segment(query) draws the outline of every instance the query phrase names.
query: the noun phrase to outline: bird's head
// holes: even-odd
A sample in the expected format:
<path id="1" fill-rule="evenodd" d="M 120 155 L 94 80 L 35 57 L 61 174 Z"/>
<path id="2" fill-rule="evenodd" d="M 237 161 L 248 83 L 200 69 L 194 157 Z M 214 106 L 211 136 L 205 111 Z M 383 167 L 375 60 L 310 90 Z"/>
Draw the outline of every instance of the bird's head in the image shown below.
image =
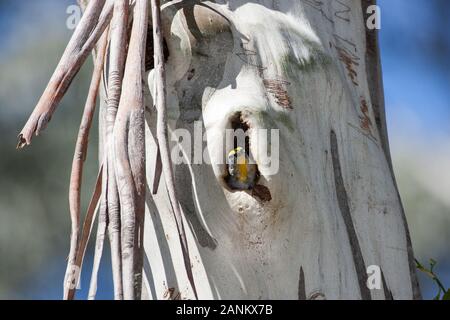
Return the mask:
<path id="1" fill-rule="evenodd" d="M 246 156 L 245 149 L 241 147 L 237 147 L 229 152 L 228 157 L 228 163 L 231 164 L 245 164 L 246 162 Z"/>

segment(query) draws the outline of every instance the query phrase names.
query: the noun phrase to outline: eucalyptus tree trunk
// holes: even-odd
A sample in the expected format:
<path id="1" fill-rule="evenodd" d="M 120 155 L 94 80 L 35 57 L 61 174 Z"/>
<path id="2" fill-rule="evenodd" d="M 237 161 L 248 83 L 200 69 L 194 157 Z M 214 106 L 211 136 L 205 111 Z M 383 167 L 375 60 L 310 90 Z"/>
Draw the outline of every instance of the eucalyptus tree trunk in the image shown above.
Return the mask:
<path id="1" fill-rule="evenodd" d="M 167 1 L 162 8 L 163 31 L 166 44 L 167 100 L 170 133 L 184 137 L 179 144 L 172 138 L 172 157 L 183 160 L 173 164 L 175 183 L 184 217 L 195 285 L 199 299 L 420 299 L 408 229 L 392 170 L 387 136 L 380 65 L 376 31 L 366 29 L 367 9 L 371 1 L 347 0 L 316 1 L 312 0 L 218 0 L 214 1 Z M 152 97 L 155 93 L 155 71 L 148 65 L 146 132 L 147 187 L 144 241 L 144 297 L 152 299 L 193 299 L 194 294 L 186 273 L 178 232 L 164 178 L 159 179 L 156 125 L 157 119 Z M 253 190 L 233 190 L 226 182 L 227 168 L 223 161 L 229 150 L 223 146 L 225 129 L 243 129 L 249 138 L 245 141 L 258 166 L 259 178 Z M 371 290 L 366 283 L 370 266 L 379 266 L 383 285 Z M 259 129 L 268 129 L 269 142 L 257 143 Z M 269 162 L 262 160 L 267 158 L 267 149 L 273 150 Z M 101 117 L 101 129 L 106 120 Z"/>

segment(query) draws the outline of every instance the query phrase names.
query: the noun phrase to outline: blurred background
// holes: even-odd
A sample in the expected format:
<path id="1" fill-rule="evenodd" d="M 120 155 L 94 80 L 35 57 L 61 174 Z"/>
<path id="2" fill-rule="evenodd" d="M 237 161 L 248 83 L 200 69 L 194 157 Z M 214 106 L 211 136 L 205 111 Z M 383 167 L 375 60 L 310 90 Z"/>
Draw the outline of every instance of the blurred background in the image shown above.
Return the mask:
<path id="1" fill-rule="evenodd" d="M 0 109 L 0 299 L 61 299 L 63 281 L 68 250 L 70 229 L 67 194 L 73 150 L 90 79 L 91 60 L 84 66 L 56 113 L 50 127 L 40 138 L 33 141 L 33 147 L 20 152 L 15 151 L 16 137 L 35 105 L 50 77 L 71 34 L 66 25 L 67 16 L 66 9 L 76 0 L 0 0 Z M 381 44 L 387 116 L 393 162 L 409 225 L 416 257 L 425 264 L 431 257 L 438 262 L 435 270 L 446 286 L 450 286 L 450 34 L 450 0 L 378 0 L 381 7 Z M 93 127 L 90 148 L 84 176 L 83 210 L 85 209 L 97 174 L 97 127 Z M 105 251 L 97 298 L 112 299 L 112 288 L 109 253 Z M 93 253 L 90 247 L 82 276 L 82 290 L 77 297 L 86 298 Z M 430 300 L 437 294 L 437 288 L 431 280 L 419 274 L 423 297 Z"/>

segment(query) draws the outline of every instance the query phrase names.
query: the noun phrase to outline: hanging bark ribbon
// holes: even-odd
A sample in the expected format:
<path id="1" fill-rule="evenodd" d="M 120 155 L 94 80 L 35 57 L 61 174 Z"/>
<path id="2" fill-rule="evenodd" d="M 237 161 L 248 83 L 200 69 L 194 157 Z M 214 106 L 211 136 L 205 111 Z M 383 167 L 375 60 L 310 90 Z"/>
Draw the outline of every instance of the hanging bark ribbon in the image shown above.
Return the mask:
<path id="1" fill-rule="evenodd" d="M 148 19 L 148 0 L 134 0 L 131 35 L 128 34 L 130 4 L 128 0 L 92 0 L 80 2 L 85 12 L 68 45 L 49 83 L 37 105 L 19 136 L 18 148 L 29 145 L 34 134 L 38 135 L 46 126 L 77 73 L 96 45 L 97 53 L 91 84 L 80 127 L 72 167 L 69 197 L 72 226 L 70 248 L 64 286 L 64 299 L 73 299 L 96 213 L 98 208 L 98 226 L 93 269 L 88 299 L 94 299 L 97 291 L 97 278 L 104 245 L 104 238 L 107 232 L 110 240 L 115 299 L 140 299 L 142 288 L 143 254 L 143 233 L 145 210 L 146 177 L 145 168 L 145 107 L 143 90 Z M 156 97 L 157 113 L 158 167 L 154 175 L 159 178 L 162 170 L 165 178 L 167 190 L 177 226 L 186 272 L 196 298 L 197 294 L 194 282 L 182 214 L 176 192 L 168 139 L 164 59 L 160 4 L 159 0 L 152 0 L 154 61 L 157 77 L 157 93 Z M 106 118 L 102 165 L 80 235 L 80 200 L 83 165 L 86 158 L 89 135 L 102 76 L 103 74 L 107 101 L 105 110 Z M 108 63 L 104 64 L 109 41 Z M 105 31 L 110 24 L 109 33 Z M 156 192 L 157 185 L 151 189 Z"/>
<path id="2" fill-rule="evenodd" d="M 113 5 L 112 1 L 105 2 L 105 0 L 91 0 L 64 53 L 46 89 L 26 124 L 19 135 L 18 150 L 30 144 L 34 134 L 39 135 L 41 131 L 45 129 L 59 103 L 69 87 L 73 79 L 78 72 L 88 56 L 91 52 L 111 20 L 113 9 Z"/>
<path id="3" fill-rule="evenodd" d="M 157 138 L 161 157 L 162 167 L 166 183 L 167 190 L 177 226 L 186 272 L 196 299 L 198 298 L 193 276 L 189 253 L 189 251 L 181 210 L 178 200 L 175 185 L 175 179 L 172 164 L 168 135 L 167 107 L 166 104 L 166 83 L 164 59 L 164 48 L 161 19 L 160 0 L 151 0 L 152 10 L 153 33 L 154 43 L 154 63 L 156 75 L 156 97 L 157 119 Z"/>
<path id="4" fill-rule="evenodd" d="M 75 266 L 75 260 L 78 248 L 78 244 L 80 219 L 80 201 L 83 167 L 85 161 L 87 156 L 88 140 L 96 105 L 96 102 L 100 85 L 108 40 L 106 31 L 100 41 L 100 45 L 94 65 L 94 70 L 88 96 L 82 118 L 78 135 L 72 166 L 69 193 L 69 202 L 72 226 L 71 237 L 71 241 L 64 291 L 64 299 L 73 299 L 74 295 L 73 288 L 77 285 L 78 279 L 77 275 L 79 266 Z"/>
<path id="5" fill-rule="evenodd" d="M 119 192 L 121 215 L 122 273 L 123 281 L 123 293 L 124 299 L 140 299 L 142 287 L 143 252 L 143 228 L 145 209 L 146 178 L 145 173 L 145 108 L 143 92 L 143 77 L 145 70 L 145 54 L 148 19 L 148 7 L 147 0 L 136 0 L 133 13 L 133 23 L 125 69 L 121 96 L 113 132 L 114 140 L 114 148 L 117 182 Z"/>
<path id="6" fill-rule="evenodd" d="M 120 206 L 119 195 L 116 177 L 116 167 L 114 158 L 113 139 L 113 132 L 122 89 L 122 83 L 126 56 L 127 38 L 127 26 L 129 14 L 129 5 L 128 0 L 116 0 L 114 10 L 114 15 L 111 24 L 111 33 L 109 63 L 106 116 L 106 133 L 105 154 L 108 167 L 107 203 L 108 209 L 108 232 L 110 241 L 112 268 L 114 288 L 114 296 L 117 301 L 123 299 L 123 288 L 121 252 L 121 229 Z"/>

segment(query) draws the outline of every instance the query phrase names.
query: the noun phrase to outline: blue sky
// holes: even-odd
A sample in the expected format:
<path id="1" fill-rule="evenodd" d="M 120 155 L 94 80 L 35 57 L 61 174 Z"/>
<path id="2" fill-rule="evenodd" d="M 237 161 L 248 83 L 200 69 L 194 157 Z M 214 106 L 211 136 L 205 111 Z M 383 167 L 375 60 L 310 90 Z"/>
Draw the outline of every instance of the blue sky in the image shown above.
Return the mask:
<path id="1" fill-rule="evenodd" d="M 432 5 L 434 0 L 379 0 L 382 12 L 382 27 L 380 35 L 387 114 L 389 127 L 402 127 L 403 123 L 393 123 L 389 114 L 395 112 L 395 107 L 406 107 L 417 115 L 421 120 L 426 134 L 450 136 L 450 56 L 445 64 L 433 57 L 430 53 L 432 49 L 428 40 L 436 31 L 437 25 L 435 19 L 437 19 L 435 10 Z M 450 43 L 450 32 L 443 32 L 440 34 L 445 36 L 447 45 Z M 450 23 L 447 23 L 447 30 L 450 30 Z"/>

